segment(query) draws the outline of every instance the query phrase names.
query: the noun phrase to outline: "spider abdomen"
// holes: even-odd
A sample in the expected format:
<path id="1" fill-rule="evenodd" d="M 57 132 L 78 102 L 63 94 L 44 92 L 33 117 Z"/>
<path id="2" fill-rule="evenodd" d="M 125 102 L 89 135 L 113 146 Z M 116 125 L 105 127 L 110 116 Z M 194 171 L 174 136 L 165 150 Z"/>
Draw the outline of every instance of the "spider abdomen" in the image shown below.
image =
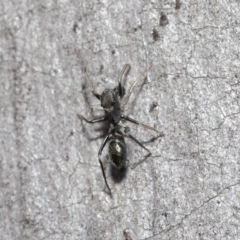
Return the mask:
<path id="1" fill-rule="evenodd" d="M 124 167 L 126 162 L 126 147 L 124 139 L 122 134 L 117 133 L 110 139 L 109 146 L 109 155 L 111 162 L 116 168 L 120 169 Z"/>

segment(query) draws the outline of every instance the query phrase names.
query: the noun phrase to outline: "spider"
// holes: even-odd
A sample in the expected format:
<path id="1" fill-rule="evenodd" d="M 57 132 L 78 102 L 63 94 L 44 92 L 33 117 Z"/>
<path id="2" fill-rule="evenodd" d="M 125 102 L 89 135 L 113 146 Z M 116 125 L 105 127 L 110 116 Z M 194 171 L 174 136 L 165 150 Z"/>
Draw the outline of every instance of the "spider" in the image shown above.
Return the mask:
<path id="1" fill-rule="evenodd" d="M 153 130 L 158 133 L 160 138 L 165 135 L 161 132 L 160 132 L 154 128 L 147 125 L 141 123 L 127 116 L 122 113 L 122 108 L 127 104 L 133 90 L 137 83 L 146 76 L 146 71 L 138 77 L 131 87 L 127 95 L 123 100 L 125 93 L 125 88 L 123 87 L 121 82 L 124 75 L 130 70 L 130 64 L 125 64 L 122 70 L 119 75 L 118 80 L 118 86 L 112 89 L 106 89 L 100 94 L 96 93 L 93 86 L 85 70 L 85 76 L 91 87 L 93 95 L 100 101 L 105 115 L 101 118 L 89 120 L 80 114 L 77 114 L 78 118 L 87 122 L 91 124 L 99 122 L 108 121 L 112 126 L 109 131 L 102 143 L 98 153 L 98 158 L 101 168 L 104 180 L 109 192 L 109 193 L 112 198 L 112 193 L 107 181 L 103 165 L 101 158 L 102 152 L 107 143 L 109 143 L 109 155 L 110 161 L 116 168 L 121 169 L 125 166 L 127 160 L 126 145 L 124 137 L 127 136 L 133 140 L 148 152 L 147 158 L 152 153 L 141 143 L 130 134 L 130 128 L 124 125 L 122 121 L 127 121 L 141 126 L 147 129 Z M 120 130 L 124 127 L 124 133 Z"/>

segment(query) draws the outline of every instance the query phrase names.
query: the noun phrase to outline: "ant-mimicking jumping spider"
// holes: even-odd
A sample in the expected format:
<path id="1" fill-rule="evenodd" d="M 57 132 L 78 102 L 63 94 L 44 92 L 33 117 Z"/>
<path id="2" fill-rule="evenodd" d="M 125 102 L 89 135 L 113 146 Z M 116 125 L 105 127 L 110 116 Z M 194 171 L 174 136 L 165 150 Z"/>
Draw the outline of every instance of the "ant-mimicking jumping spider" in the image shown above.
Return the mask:
<path id="1" fill-rule="evenodd" d="M 122 114 L 122 109 L 127 103 L 130 97 L 132 92 L 138 81 L 145 77 L 146 71 L 141 75 L 137 79 L 133 84 L 130 89 L 125 99 L 120 101 L 125 94 L 125 89 L 122 85 L 121 81 L 124 74 L 128 72 L 130 68 L 130 64 L 125 64 L 119 76 L 118 81 L 118 86 L 112 89 L 105 89 L 101 95 L 95 92 L 93 85 L 85 70 L 85 76 L 87 80 L 91 86 L 93 95 L 101 102 L 101 105 L 104 110 L 105 116 L 101 118 L 97 119 L 88 120 L 80 114 L 77 114 L 78 118 L 92 124 L 94 123 L 106 121 L 107 120 L 113 126 L 104 140 L 99 150 L 98 155 L 98 159 L 101 166 L 103 176 L 111 197 L 112 197 L 112 193 L 107 181 L 101 157 L 102 152 L 107 142 L 109 142 L 109 155 L 111 163 L 117 168 L 122 169 L 125 165 L 126 161 L 126 146 L 124 138 L 124 135 L 119 128 L 123 127 L 125 135 L 129 137 L 148 152 L 147 157 L 151 155 L 151 152 L 129 133 L 130 128 L 122 123 L 122 120 L 128 121 L 154 131 L 158 133 L 160 137 L 165 135 L 161 132 L 157 131 L 155 128 L 142 124 L 135 120 L 129 117 Z"/>

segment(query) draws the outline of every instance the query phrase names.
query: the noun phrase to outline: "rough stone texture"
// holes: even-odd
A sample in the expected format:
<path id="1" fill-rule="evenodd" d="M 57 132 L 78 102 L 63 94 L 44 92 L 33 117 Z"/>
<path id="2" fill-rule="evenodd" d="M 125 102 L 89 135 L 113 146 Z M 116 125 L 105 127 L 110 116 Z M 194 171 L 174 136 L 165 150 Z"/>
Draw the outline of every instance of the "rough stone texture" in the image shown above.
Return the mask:
<path id="1" fill-rule="evenodd" d="M 2 0 L 0 4 L 0 120 L 0 231 L 1 239 L 47 240 L 104 239 L 124 239 L 124 229 L 134 240 L 151 239 L 240 239 L 240 152 L 239 148 L 240 136 L 240 67 L 239 53 L 240 39 L 239 1 L 185 1 L 175 8 L 175 1 L 155 1 L 65 0 L 53 1 Z M 107 194 L 97 156 L 102 139 L 90 140 L 102 134 L 101 124 L 91 125 L 80 121 L 75 114 L 80 113 L 91 119 L 91 107 L 100 104 L 91 94 L 83 74 L 83 68 L 87 67 L 89 75 L 99 93 L 106 87 L 115 87 L 118 74 L 125 63 L 131 64 L 132 68 L 126 79 L 127 90 L 141 72 L 150 67 L 147 83 L 137 89 L 130 100 L 126 114 L 165 132 L 165 137 L 145 145 L 154 155 L 134 169 L 129 168 L 125 178 L 118 183 L 112 180 L 107 161 L 107 150 L 103 151 L 109 184 L 113 193 L 113 200 Z M 141 160 L 146 152 L 127 138 L 129 165 Z M 128 123 L 134 136 L 143 142 L 157 135 Z"/>

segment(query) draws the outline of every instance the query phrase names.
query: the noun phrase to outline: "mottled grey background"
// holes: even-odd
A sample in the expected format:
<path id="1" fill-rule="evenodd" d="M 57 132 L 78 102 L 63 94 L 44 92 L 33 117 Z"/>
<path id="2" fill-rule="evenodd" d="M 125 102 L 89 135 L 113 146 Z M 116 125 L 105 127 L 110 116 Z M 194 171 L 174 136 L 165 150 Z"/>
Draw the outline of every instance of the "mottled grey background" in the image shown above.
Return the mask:
<path id="1" fill-rule="evenodd" d="M 180 9 L 176 9 L 174 0 L 165 1 L 55 0 L 50 1 L 2 0 L 0 4 L 0 183 L 0 231 L 1 239 L 67 240 L 84 239 L 124 240 L 123 230 L 127 231 L 134 240 L 183 239 L 240 239 L 240 129 L 240 81 L 239 59 L 240 43 L 240 4 L 238 0 L 226 1 L 182 1 Z M 89 75 L 100 94 L 105 87 L 115 87 L 118 74 L 125 63 L 131 64 L 132 68 L 126 79 L 127 90 L 140 73 L 150 67 L 147 82 L 133 94 L 125 114 L 165 132 L 165 137 L 146 144 L 154 155 L 134 169 L 129 168 L 126 176 L 119 184 L 113 181 L 107 164 L 107 177 L 113 193 L 113 200 L 107 195 L 97 155 L 102 139 L 90 140 L 102 134 L 101 124 L 91 125 L 80 121 L 75 114 L 80 113 L 91 119 L 91 107 L 96 108 L 99 103 L 91 94 L 83 75 L 83 67 L 87 67 Z M 139 162 L 146 152 L 127 139 L 129 164 Z M 157 134 L 129 124 L 133 135 L 141 141 L 145 142 Z M 107 161 L 107 150 L 102 158 Z"/>

